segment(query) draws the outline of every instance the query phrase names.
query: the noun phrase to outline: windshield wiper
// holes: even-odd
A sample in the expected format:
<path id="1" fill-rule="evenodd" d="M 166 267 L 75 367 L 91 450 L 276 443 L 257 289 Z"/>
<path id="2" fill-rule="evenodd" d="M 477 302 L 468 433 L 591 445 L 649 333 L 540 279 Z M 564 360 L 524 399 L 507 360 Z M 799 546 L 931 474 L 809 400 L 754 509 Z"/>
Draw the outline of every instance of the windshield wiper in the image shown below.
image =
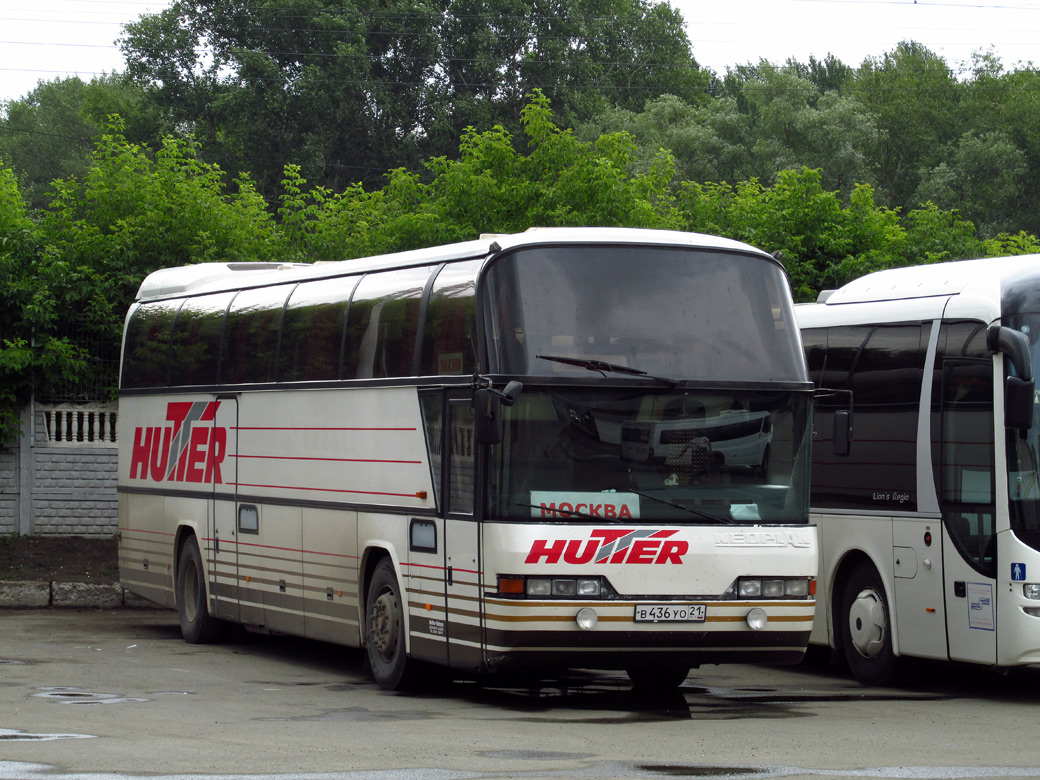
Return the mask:
<path id="1" fill-rule="evenodd" d="M 667 505 L 684 511 L 692 515 L 706 519 L 716 523 L 729 524 L 734 523 L 731 519 L 682 505 L 669 500 L 633 489 L 628 488 L 624 491 L 633 493 L 641 497 Z"/>
<path id="2" fill-rule="evenodd" d="M 643 377 L 675 387 L 679 384 L 676 380 L 652 375 L 645 371 L 627 366 L 597 360 L 548 355 L 536 355 L 536 358 L 584 368 L 588 370 L 598 372 L 605 376 L 607 372 Z"/>

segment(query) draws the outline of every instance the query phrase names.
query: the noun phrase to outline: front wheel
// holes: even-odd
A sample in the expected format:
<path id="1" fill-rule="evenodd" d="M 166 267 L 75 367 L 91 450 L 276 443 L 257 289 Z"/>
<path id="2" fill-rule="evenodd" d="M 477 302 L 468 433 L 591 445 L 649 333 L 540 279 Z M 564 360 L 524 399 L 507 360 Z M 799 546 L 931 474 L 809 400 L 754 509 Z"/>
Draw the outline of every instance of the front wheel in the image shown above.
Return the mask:
<path id="1" fill-rule="evenodd" d="M 187 642 L 194 644 L 207 644 L 221 641 L 226 635 L 227 624 L 213 617 L 208 610 L 204 572 L 201 553 L 195 536 L 190 536 L 183 545 L 177 569 L 176 586 L 175 590 L 182 635 Z"/>
<path id="2" fill-rule="evenodd" d="M 868 560 L 855 567 L 845 585 L 841 605 L 841 638 L 843 652 L 850 669 L 858 681 L 870 685 L 894 685 L 900 682 L 906 671 L 905 661 L 894 654 L 891 632 L 891 612 L 881 578 L 876 569 Z"/>
<path id="3" fill-rule="evenodd" d="M 386 690 L 398 690 L 408 688 L 413 683 L 415 662 L 408 658 L 406 651 L 403 600 L 392 562 L 389 558 L 383 558 L 377 565 L 368 589 L 365 618 L 366 651 L 373 677 L 379 686 Z"/>

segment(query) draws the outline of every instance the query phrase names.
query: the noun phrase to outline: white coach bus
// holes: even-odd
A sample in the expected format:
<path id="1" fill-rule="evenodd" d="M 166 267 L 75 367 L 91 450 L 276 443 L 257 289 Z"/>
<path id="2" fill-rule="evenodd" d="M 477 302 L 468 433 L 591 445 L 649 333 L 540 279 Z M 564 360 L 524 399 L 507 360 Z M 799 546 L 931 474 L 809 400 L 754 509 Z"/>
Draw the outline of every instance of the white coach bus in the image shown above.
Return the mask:
<path id="1" fill-rule="evenodd" d="M 207 264 L 158 271 L 146 278 L 127 317 L 121 370 L 119 494 L 120 573 L 127 590 L 177 610 L 188 642 L 215 641 L 229 622 L 366 648 L 375 680 L 386 689 L 405 688 L 425 661 L 469 672 L 577 667 L 626 670 L 637 686 L 674 687 L 698 664 L 743 661 L 796 662 L 803 657 L 814 617 L 817 546 L 808 518 L 808 470 L 812 396 L 784 269 L 772 257 L 747 245 L 702 235 L 623 229 L 547 229 L 386 256 L 315 265 Z M 746 465 L 697 456 L 701 449 L 671 446 L 667 458 L 624 456 L 625 439 L 643 423 L 664 422 L 689 431 L 697 421 L 728 418 L 768 427 L 769 440 Z M 711 425 L 697 432 L 710 448 Z"/>
<path id="2" fill-rule="evenodd" d="M 1040 663 L 1040 466 L 1032 368 L 1040 354 L 1040 255 L 965 261 L 883 271 L 863 277 L 797 311 L 810 372 L 822 395 L 815 414 L 810 518 L 819 528 L 821 551 L 819 609 L 811 640 L 842 651 L 857 679 L 870 684 L 896 683 L 905 674 L 908 658 L 945 659 L 1003 667 Z"/>

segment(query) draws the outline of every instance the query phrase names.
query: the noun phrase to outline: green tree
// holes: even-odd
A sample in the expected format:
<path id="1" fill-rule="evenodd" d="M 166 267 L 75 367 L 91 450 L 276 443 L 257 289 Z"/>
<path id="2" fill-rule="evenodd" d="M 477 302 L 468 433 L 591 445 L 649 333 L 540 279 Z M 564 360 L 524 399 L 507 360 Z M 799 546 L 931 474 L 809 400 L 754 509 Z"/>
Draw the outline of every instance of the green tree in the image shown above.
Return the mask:
<path id="1" fill-rule="evenodd" d="M 29 217 L 26 205 L 19 192 L 16 178 L 10 168 L 0 168 L 0 445 L 8 442 L 19 433 L 18 411 L 35 390 L 55 383 L 78 380 L 90 371 L 89 355 L 60 332 L 60 324 L 73 312 L 84 320 L 112 327 L 116 321 L 105 301 L 94 296 L 96 277 L 89 270 L 74 267 L 46 253 L 36 226 Z"/>
<path id="2" fill-rule="evenodd" d="M 158 15 L 148 15 L 127 27 L 121 44 L 131 73 L 175 121 L 191 129 L 223 170 L 251 170 L 262 191 L 270 195 L 277 189 L 285 163 L 299 164 L 304 178 L 339 192 L 351 181 L 375 186 L 385 171 L 403 167 L 418 171 L 424 158 L 452 153 L 465 127 L 501 125 L 511 132 L 517 131 L 525 94 L 537 86 L 551 99 L 568 124 L 613 104 L 636 108 L 663 87 L 691 98 L 707 84 L 692 57 L 680 15 L 666 4 L 637 0 L 438 0 L 396 0 L 389 4 L 367 0 L 346 5 L 335 0 L 254 0 L 230 5 L 209 0 L 179 0 Z"/>
<path id="3" fill-rule="evenodd" d="M 600 225 L 605 226 L 677 227 L 678 219 L 670 187 L 675 170 L 667 153 L 645 172 L 633 173 L 635 147 L 627 133 L 606 134 L 592 142 L 580 141 L 572 132 L 556 126 L 547 96 L 536 94 L 523 111 L 524 150 L 502 126 L 482 133 L 469 129 L 461 140 L 457 157 L 440 156 L 427 162 L 429 182 L 403 169 L 394 170 L 384 188 L 369 192 L 358 185 L 338 195 L 319 189 L 302 198 L 293 198 L 291 211 L 305 216 L 308 253 L 313 259 L 340 259 L 476 238 L 483 232 L 517 232 L 538 226 Z M 303 221 L 296 215 L 290 219 L 297 226 Z"/>
<path id="4" fill-rule="evenodd" d="M 40 209 L 48 203 L 51 184 L 55 179 L 83 175 L 89 164 L 94 142 L 107 126 L 109 115 L 118 114 L 125 118 L 125 137 L 139 143 L 154 142 L 162 136 L 163 128 L 158 114 L 145 103 L 144 91 L 124 77 L 112 74 L 85 82 L 74 76 L 41 83 L 23 98 L 5 102 L 0 120 L 0 157 L 16 174 L 21 182 L 22 193 L 31 209 Z"/>
<path id="5" fill-rule="evenodd" d="M 869 112 L 878 131 L 875 147 L 865 151 L 875 167 L 878 190 L 886 201 L 895 206 L 912 206 L 913 196 L 920 184 L 922 172 L 939 164 L 945 146 L 964 132 L 959 105 L 964 89 L 959 85 L 945 60 L 918 43 L 904 42 L 880 58 L 869 58 L 859 68 L 849 90 Z"/>
<path id="6" fill-rule="evenodd" d="M 1023 185 L 1028 171 L 1025 153 L 1016 147 L 1009 135 L 999 130 L 981 134 L 973 132 L 965 133 L 952 148 L 946 159 L 925 175 L 914 198 L 918 203 L 931 202 L 944 209 L 957 209 L 974 224 L 982 235 L 992 236 L 1014 230 L 1024 224 L 1020 218 L 1025 193 Z"/>

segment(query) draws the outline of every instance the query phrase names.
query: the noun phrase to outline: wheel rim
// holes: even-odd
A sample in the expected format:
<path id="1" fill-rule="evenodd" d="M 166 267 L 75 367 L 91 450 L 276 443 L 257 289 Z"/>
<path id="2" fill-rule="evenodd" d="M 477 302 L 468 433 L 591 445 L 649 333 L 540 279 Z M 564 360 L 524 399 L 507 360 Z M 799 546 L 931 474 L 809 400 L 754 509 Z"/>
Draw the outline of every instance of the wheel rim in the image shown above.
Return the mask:
<path id="1" fill-rule="evenodd" d="M 193 560 L 189 559 L 186 564 L 184 574 L 184 604 L 185 614 L 188 620 L 192 622 L 196 619 L 199 607 L 199 598 L 198 573 Z"/>
<path id="2" fill-rule="evenodd" d="M 399 633 L 399 606 L 396 594 L 392 591 L 384 591 L 374 601 L 371 612 L 371 625 L 369 633 L 370 642 L 381 658 L 385 661 L 391 661 L 397 649 Z"/>
<path id="3" fill-rule="evenodd" d="M 883 599 L 877 591 L 872 588 L 864 588 L 854 599 L 849 610 L 849 634 L 852 645 L 861 656 L 868 659 L 876 659 L 881 653 L 884 646 L 887 632 L 887 622 Z"/>

